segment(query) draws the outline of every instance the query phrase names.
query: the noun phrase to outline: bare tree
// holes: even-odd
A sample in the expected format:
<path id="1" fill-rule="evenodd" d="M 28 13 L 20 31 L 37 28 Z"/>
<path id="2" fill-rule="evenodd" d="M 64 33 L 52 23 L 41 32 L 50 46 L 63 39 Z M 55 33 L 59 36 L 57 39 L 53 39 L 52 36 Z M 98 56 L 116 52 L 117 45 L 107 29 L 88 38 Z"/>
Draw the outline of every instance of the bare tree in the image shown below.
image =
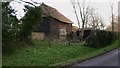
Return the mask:
<path id="1" fill-rule="evenodd" d="M 90 17 L 90 20 L 88 24 L 89 24 L 89 27 L 91 27 L 95 29 L 100 29 L 102 25 L 102 28 L 104 26 L 105 27 L 103 20 L 100 16 L 98 16 L 97 12 L 96 14 L 94 9 L 91 13 L 89 19 Z"/>
<path id="2" fill-rule="evenodd" d="M 85 0 L 83 0 L 83 6 L 79 4 L 81 3 L 77 0 L 78 5 L 79 9 L 79 11 L 82 23 L 82 29 L 80 35 L 80 39 L 82 40 L 84 33 L 84 29 L 85 23 L 87 26 L 88 18 L 93 9 L 88 6 L 87 7 L 86 9 L 85 6 Z"/>
<path id="3" fill-rule="evenodd" d="M 106 24 L 102 22 L 101 21 L 100 26 L 102 29 L 103 31 L 105 28 Z"/>
<path id="4" fill-rule="evenodd" d="M 120 28 L 119 27 L 119 16 L 114 16 L 114 31 L 117 32 L 118 32 Z M 108 31 L 112 31 L 112 25 L 110 25 L 105 29 Z"/>
<path id="5" fill-rule="evenodd" d="M 114 11 L 113 4 L 110 5 L 111 9 L 111 20 L 112 30 L 114 33 L 114 16 L 113 9 Z"/>
<path id="6" fill-rule="evenodd" d="M 118 29 L 118 32 L 120 32 L 120 15 L 118 15 L 118 27 L 117 25 Z"/>
<path id="7" fill-rule="evenodd" d="M 80 28 L 80 24 L 79 15 L 77 14 L 77 10 L 75 1 L 73 1 L 75 0 L 71 1 L 71 3 L 73 7 L 75 15 L 76 15 L 76 20 L 77 18 L 79 28 Z"/>
<path id="8" fill-rule="evenodd" d="M 91 27 L 93 27 L 95 30 L 97 28 L 99 23 L 98 22 L 98 17 L 94 15 L 96 15 L 95 12 L 91 12 L 91 14 L 90 18 L 91 22 L 89 23 Z"/>
<path id="9" fill-rule="evenodd" d="M 73 7 L 74 11 L 78 24 L 79 30 L 80 28 L 80 23 L 79 16 L 77 12 L 77 8 L 76 3 L 74 0 L 73 1 L 71 0 L 71 3 Z M 79 33 L 80 35 L 80 31 L 78 31 Z"/>
<path id="10" fill-rule="evenodd" d="M 86 24 L 86 28 L 87 28 L 87 24 L 89 19 L 88 17 L 89 17 L 90 14 L 92 10 L 92 8 L 89 7 L 89 6 L 85 7 L 85 0 L 83 0 L 82 5 L 80 4 L 80 2 L 77 0 L 77 3 L 75 1 L 71 1 L 72 5 L 74 9 L 75 14 L 78 22 L 78 25 L 80 30 L 80 20 L 81 20 L 81 26 L 82 26 L 81 32 L 79 34 L 80 34 L 80 40 L 82 40 L 84 34 L 84 29 Z M 78 12 L 76 7 L 78 7 Z M 79 16 L 80 16 L 80 19 L 79 19 Z M 78 13 L 79 12 L 79 13 Z"/>

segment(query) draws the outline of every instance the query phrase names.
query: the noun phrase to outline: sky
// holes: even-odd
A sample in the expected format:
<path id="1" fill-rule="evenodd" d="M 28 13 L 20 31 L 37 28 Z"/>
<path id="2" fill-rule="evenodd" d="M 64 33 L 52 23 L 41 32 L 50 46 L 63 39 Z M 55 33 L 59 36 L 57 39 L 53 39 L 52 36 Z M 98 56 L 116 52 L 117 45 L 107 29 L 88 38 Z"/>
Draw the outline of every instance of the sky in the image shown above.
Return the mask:
<path id="1" fill-rule="evenodd" d="M 110 23 L 111 18 L 110 20 L 111 15 L 110 12 L 111 14 L 110 4 L 113 3 L 114 11 L 114 13 L 117 17 L 118 13 L 118 1 L 120 1 L 120 0 L 85 0 L 86 3 L 84 4 L 88 5 L 92 8 L 94 8 L 99 16 L 102 17 L 103 20 L 106 25 L 109 25 Z M 57 9 L 58 11 L 69 19 L 75 24 L 73 25 L 77 25 L 77 21 L 75 15 L 74 10 L 70 1 L 71 0 L 33 0 L 33 1 L 41 3 L 42 2 L 43 2 L 48 5 L 52 7 Z M 23 7 L 24 3 L 20 4 L 15 1 L 19 1 L 20 0 L 16 0 L 12 2 L 11 1 L 11 5 L 15 10 L 19 11 L 17 13 L 17 18 L 19 19 L 25 15 L 23 14 L 25 14 L 23 10 L 24 6 Z M 23 0 L 26 1 L 30 2 L 30 0 Z M 78 1 L 82 2 L 82 0 L 80 0 Z"/>

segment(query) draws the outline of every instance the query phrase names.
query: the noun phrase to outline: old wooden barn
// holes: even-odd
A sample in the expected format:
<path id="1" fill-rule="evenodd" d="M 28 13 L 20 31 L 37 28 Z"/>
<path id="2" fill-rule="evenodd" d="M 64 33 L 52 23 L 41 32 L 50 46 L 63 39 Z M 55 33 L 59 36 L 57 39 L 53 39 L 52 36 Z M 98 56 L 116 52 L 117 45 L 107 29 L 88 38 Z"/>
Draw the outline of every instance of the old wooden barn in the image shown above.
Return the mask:
<path id="1" fill-rule="evenodd" d="M 43 12 L 43 18 L 42 22 L 37 25 L 35 30 L 34 30 L 33 34 L 32 34 L 34 39 L 39 37 L 39 36 L 42 32 L 42 35 L 44 32 L 44 36 L 47 37 L 51 37 L 53 39 L 66 39 L 67 34 L 69 34 L 72 30 L 72 21 L 70 20 L 59 12 L 59 11 L 54 8 L 47 5 L 43 3 L 41 5 Z M 35 38 L 34 37 L 35 35 Z"/>

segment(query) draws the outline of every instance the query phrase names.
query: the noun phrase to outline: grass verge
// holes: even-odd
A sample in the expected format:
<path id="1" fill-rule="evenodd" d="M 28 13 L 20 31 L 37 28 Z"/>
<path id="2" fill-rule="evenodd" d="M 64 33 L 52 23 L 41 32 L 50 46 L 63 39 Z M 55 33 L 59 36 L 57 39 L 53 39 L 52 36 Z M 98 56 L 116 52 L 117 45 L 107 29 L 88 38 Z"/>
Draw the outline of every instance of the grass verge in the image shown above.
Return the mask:
<path id="1" fill-rule="evenodd" d="M 94 48 L 83 46 L 79 45 L 81 44 L 77 44 L 70 46 L 67 45 L 69 44 L 54 44 L 50 46 L 47 44 L 50 42 L 44 41 L 34 41 L 32 45 L 30 45 L 27 47 L 25 47 L 21 49 L 16 50 L 16 53 L 12 54 L 8 56 L 3 55 L 3 61 L 2 59 L 3 66 L 60 66 L 69 65 L 75 63 L 80 62 L 87 59 L 101 54 L 114 49 L 117 48 L 118 48 L 118 41 L 113 42 L 113 44 L 103 48 L 97 49 L 99 48 Z"/>
<path id="2" fill-rule="evenodd" d="M 115 49 L 119 48 L 120 46 L 118 46 L 118 42 L 119 44 L 118 40 L 114 42 L 110 45 L 106 47 L 102 48 L 100 48 L 96 50 L 93 52 L 88 52 L 90 53 L 84 56 L 80 56 L 76 58 L 71 59 L 67 61 L 63 62 L 56 63 L 50 66 L 70 66 L 84 61 L 98 56 L 106 53 Z"/>

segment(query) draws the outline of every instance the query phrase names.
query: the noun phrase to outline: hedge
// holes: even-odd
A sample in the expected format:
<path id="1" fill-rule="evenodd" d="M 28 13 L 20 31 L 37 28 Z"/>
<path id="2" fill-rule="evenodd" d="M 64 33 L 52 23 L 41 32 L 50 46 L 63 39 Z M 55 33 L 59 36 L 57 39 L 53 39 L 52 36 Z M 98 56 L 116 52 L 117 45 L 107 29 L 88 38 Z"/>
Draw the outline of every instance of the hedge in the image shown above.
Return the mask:
<path id="1" fill-rule="evenodd" d="M 98 31 L 92 31 L 96 33 L 91 33 L 90 37 L 89 35 L 88 38 L 86 40 L 84 45 L 87 46 L 98 48 L 107 46 L 113 42 L 113 41 L 117 39 L 117 37 L 118 33 L 114 32 L 106 31 L 100 30 L 96 30 Z"/>

